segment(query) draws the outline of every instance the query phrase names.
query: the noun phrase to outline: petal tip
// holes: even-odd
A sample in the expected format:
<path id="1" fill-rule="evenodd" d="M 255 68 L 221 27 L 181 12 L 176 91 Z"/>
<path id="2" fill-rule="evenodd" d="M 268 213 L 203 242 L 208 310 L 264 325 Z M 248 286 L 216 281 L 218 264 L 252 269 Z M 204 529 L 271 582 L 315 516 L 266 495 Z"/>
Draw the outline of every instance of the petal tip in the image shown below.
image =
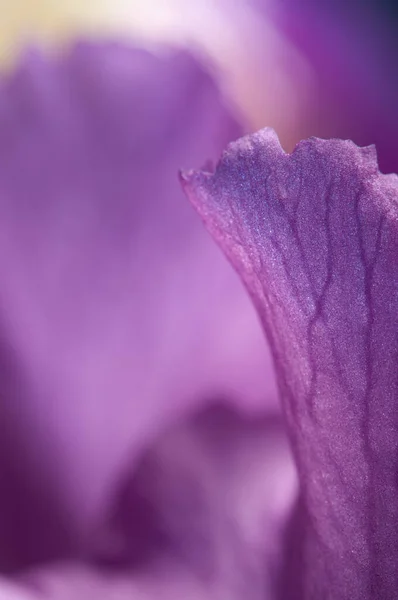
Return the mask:
<path id="1" fill-rule="evenodd" d="M 383 175 L 380 170 L 378 160 L 377 150 L 374 144 L 366 146 L 359 146 L 350 139 L 343 139 L 333 138 L 327 139 L 315 137 L 311 137 L 300 141 L 293 150 L 292 155 L 303 152 L 324 155 L 335 164 L 339 163 L 341 164 L 346 160 L 352 164 L 356 164 L 361 171 L 366 171 L 370 174 Z"/>

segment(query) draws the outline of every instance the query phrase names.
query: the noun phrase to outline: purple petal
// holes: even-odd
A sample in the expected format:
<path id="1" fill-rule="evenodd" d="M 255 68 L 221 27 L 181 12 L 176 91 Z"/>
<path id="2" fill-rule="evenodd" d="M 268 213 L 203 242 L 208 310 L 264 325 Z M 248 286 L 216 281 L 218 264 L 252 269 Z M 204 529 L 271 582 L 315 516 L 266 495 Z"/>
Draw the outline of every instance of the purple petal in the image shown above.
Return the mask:
<path id="1" fill-rule="evenodd" d="M 129 474 L 113 526 L 101 532 L 102 539 L 96 539 L 95 548 L 104 551 L 96 566 L 91 563 L 50 564 L 26 573 L 19 578 L 20 590 L 32 590 L 40 598 L 51 600 L 128 598 L 184 600 L 188 598 L 241 600 L 243 596 L 249 600 L 269 600 L 274 597 L 274 580 L 280 563 L 282 531 L 296 494 L 297 482 L 285 433 L 279 419 L 243 417 L 222 403 L 175 425 L 162 434 L 153 447 L 144 454 L 136 472 Z"/>
<path id="2" fill-rule="evenodd" d="M 113 517 L 108 523 L 101 543 L 94 543 L 101 551 L 101 564 L 144 564 L 158 556 L 174 557 L 207 585 L 219 585 L 239 597 L 243 592 L 254 598 L 270 585 L 281 558 L 281 542 L 286 522 L 296 497 L 296 475 L 284 431 L 279 420 L 267 418 L 245 418 L 221 403 L 203 411 L 189 420 L 169 428 L 143 456 L 136 470 L 128 474 L 127 483 L 115 498 Z"/>
<path id="3" fill-rule="evenodd" d="M 155 55 L 117 43 L 80 44 L 60 58 L 48 59 L 33 51 L 27 54 L 16 71 L 0 82 L 0 273 L 2 402 L 0 406 L 2 445 L 9 441 L 1 474 L 0 561 L 3 568 L 14 568 L 33 561 L 73 552 L 102 513 L 126 462 L 154 439 L 159 430 L 180 415 L 217 396 L 229 397 L 249 412 L 275 403 L 276 397 L 271 366 L 267 377 L 260 365 L 268 360 L 257 318 L 236 275 L 206 235 L 183 199 L 176 174 L 181 166 L 212 160 L 239 129 L 223 105 L 213 81 L 188 54 L 171 52 Z"/>
<path id="4" fill-rule="evenodd" d="M 241 275 L 259 311 L 272 351 L 278 380 L 299 469 L 306 513 L 306 527 L 301 554 L 302 597 L 297 588 L 295 598 L 365 599 L 395 597 L 398 586 L 398 545 L 395 533 L 398 521 L 397 466 L 398 437 L 396 404 L 398 397 L 398 177 L 379 174 L 374 148 L 359 148 L 349 141 L 312 139 L 301 142 L 290 156 L 284 153 L 273 130 L 264 130 L 230 145 L 214 173 L 190 173 L 182 180 L 187 193 L 209 229 Z"/>

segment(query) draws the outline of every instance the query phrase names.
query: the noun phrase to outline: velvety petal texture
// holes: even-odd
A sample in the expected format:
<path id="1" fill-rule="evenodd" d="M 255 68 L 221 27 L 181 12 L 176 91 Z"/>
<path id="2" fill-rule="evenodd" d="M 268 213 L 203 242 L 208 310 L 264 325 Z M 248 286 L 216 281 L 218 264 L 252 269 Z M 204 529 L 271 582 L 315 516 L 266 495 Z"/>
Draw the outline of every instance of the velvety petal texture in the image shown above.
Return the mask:
<path id="1" fill-rule="evenodd" d="M 300 475 L 304 506 L 304 531 L 298 571 L 289 575 L 297 584 L 292 597 L 308 600 L 387 599 L 396 597 L 398 586 L 398 486 L 397 482 L 398 418 L 398 176 L 379 174 L 374 148 L 359 148 L 349 141 L 312 139 L 300 142 L 292 154 L 285 154 L 273 130 L 264 130 L 230 145 L 214 172 L 189 173 L 183 177 L 184 188 L 209 229 L 241 275 L 258 308 L 271 348 Z"/>
<path id="2" fill-rule="evenodd" d="M 151 53 L 120 43 L 80 43 L 53 58 L 34 51 L 26 52 L 17 69 L 1 78 L 0 89 L 0 482 L 0 570 L 11 570 L 57 557 L 76 556 L 85 549 L 94 529 L 104 516 L 127 463 L 132 469 L 141 451 L 154 441 L 162 428 L 215 398 L 226 398 L 245 412 L 257 412 L 277 403 L 272 369 L 265 375 L 261 365 L 269 361 L 257 317 L 234 271 L 206 234 L 185 200 L 178 182 L 178 169 L 214 158 L 239 131 L 210 76 L 186 53 L 164 50 Z"/>

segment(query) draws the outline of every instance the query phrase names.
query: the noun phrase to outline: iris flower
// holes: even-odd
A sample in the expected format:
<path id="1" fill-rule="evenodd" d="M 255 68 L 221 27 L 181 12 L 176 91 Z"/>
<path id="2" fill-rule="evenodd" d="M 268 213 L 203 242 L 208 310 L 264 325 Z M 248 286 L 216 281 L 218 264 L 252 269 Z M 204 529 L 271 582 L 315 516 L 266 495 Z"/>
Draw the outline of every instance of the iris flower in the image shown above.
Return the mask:
<path id="1" fill-rule="evenodd" d="M 211 161 L 243 131 L 224 104 L 210 75 L 186 52 L 151 53 L 120 43 L 82 43 L 51 59 L 32 49 L 0 85 L 0 295 L 1 309 L 0 600 L 119 599 L 298 599 L 392 598 L 396 591 L 394 526 L 396 521 L 395 455 L 397 450 L 394 399 L 396 395 L 396 268 L 397 178 L 379 174 L 373 149 L 360 149 L 351 142 L 312 139 L 299 144 L 292 154 L 285 154 L 272 130 L 265 130 L 231 144 L 214 171 Z M 235 271 L 206 233 L 180 190 L 176 173 L 183 168 L 182 186 L 212 234 L 242 278 L 258 312 L 264 331 Z M 294 467 L 280 414 L 279 396 L 295 459 Z M 380 140 L 383 170 L 394 152 Z M 365 131 L 354 119 L 353 138 Z M 203 164 L 202 172 L 183 171 Z M 372 101 L 363 113 L 372 115 Z"/>

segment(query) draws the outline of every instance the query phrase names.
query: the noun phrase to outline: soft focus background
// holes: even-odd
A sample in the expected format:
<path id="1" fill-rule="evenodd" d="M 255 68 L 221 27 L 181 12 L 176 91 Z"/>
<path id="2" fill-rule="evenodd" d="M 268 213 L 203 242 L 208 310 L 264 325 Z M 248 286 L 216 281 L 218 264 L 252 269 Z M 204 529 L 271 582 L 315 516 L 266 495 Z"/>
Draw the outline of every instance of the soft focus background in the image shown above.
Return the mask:
<path id="1" fill-rule="evenodd" d="M 117 35 L 149 45 L 162 41 L 187 46 L 199 53 L 210 69 L 217 71 L 237 110 L 244 115 L 249 131 L 270 125 L 275 128 L 287 149 L 291 149 L 297 140 L 310 135 L 351 137 L 360 144 L 378 143 L 382 166 L 387 170 L 393 169 L 398 142 L 394 142 L 393 134 L 397 129 L 395 108 L 398 104 L 398 79 L 396 69 L 398 8 L 395 0 L 250 0 L 88 0 L 84 2 L 55 0 L 17 0 L 12 3 L 3 1 L 0 28 L 0 51 L 3 64 L 11 64 L 22 48 L 28 44 L 59 46 L 76 37 Z"/>

